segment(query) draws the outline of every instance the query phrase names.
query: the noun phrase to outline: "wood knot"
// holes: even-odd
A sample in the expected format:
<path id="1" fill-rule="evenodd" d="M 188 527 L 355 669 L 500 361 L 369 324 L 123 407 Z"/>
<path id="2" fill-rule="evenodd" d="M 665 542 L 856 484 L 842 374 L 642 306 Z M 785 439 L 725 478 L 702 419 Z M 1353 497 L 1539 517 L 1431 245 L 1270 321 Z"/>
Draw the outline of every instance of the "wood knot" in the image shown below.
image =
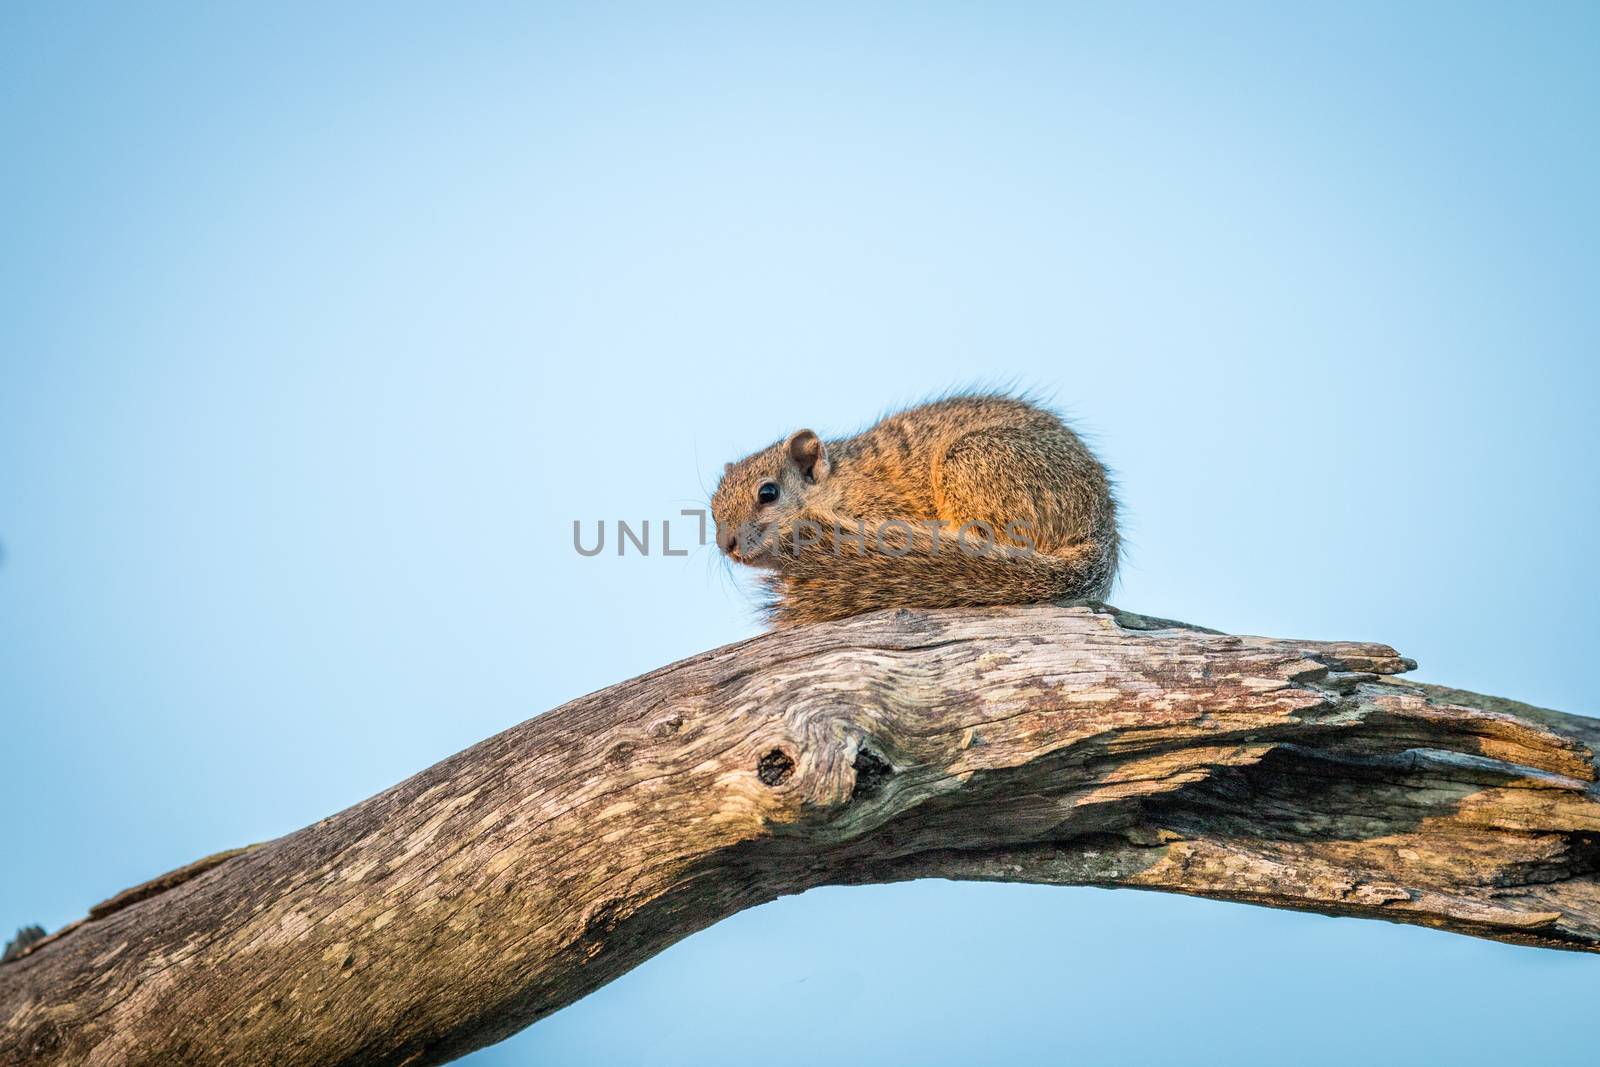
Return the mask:
<path id="1" fill-rule="evenodd" d="M 49 1055 L 60 1051 L 64 1044 L 62 1029 L 56 1022 L 46 1021 L 39 1024 L 23 1040 L 23 1050 L 35 1056 Z"/>
<path id="2" fill-rule="evenodd" d="M 894 773 L 894 768 L 884 759 L 869 749 L 864 747 L 858 750 L 854 762 L 855 780 L 851 794 L 851 800 L 868 798 L 877 794 Z"/>
<path id="3" fill-rule="evenodd" d="M 794 759 L 781 748 L 774 748 L 760 757 L 757 764 L 757 776 L 764 785 L 775 788 L 782 785 L 791 778 L 796 765 Z"/>

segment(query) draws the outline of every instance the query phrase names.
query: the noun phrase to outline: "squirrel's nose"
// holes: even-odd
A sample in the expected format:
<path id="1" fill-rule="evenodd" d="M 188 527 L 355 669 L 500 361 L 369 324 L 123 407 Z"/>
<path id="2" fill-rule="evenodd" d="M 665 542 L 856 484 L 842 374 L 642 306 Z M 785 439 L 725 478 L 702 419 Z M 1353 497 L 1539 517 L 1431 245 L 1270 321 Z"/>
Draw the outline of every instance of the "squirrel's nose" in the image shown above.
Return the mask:
<path id="1" fill-rule="evenodd" d="M 736 551 L 737 545 L 737 538 L 736 533 L 732 528 L 719 533 L 718 537 L 719 545 L 724 553 L 731 555 Z"/>

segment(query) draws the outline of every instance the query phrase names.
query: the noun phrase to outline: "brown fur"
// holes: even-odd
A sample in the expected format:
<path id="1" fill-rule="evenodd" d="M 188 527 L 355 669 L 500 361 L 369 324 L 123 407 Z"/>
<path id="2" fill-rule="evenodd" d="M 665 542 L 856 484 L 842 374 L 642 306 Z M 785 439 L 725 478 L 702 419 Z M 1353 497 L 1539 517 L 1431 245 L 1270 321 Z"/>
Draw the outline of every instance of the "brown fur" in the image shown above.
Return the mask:
<path id="1" fill-rule="evenodd" d="M 734 559 L 769 570 L 770 614 L 779 623 L 822 621 L 886 607 L 972 606 L 1105 597 L 1115 574 L 1118 546 L 1115 503 L 1106 471 L 1085 445 L 1057 416 L 1025 400 L 1002 395 L 964 395 L 941 399 L 894 414 L 854 437 L 824 442 L 805 429 L 727 467 L 711 501 L 720 547 Z M 997 535 L 990 551 L 961 551 L 956 536 L 965 523 L 988 522 Z M 778 500 L 759 504 L 757 492 L 766 481 L 778 485 Z M 875 535 L 889 519 L 912 525 L 888 528 L 881 543 Z M 969 527 L 967 546 L 979 548 L 978 529 Z"/>

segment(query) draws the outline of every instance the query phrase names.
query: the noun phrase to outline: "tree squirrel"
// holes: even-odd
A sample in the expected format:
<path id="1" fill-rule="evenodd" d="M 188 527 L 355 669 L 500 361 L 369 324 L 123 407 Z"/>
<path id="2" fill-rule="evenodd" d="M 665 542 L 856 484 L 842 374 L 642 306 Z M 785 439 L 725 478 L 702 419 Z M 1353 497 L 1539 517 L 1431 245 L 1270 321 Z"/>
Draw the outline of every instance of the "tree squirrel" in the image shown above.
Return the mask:
<path id="1" fill-rule="evenodd" d="M 1119 558 L 1116 506 L 1107 472 L 1079 437 L 1054 414 L 1025 399 L 995 394 L 949 396 L 893 414 L 858 435 L 826 443 L 807 428 L 727 466 L 711 500 L 719 549 L 732 560 L 767 570 L 768 616 L 778 625 L 822 621 L 888 607 L 924 608 L 995 605 L 1107 596 Z"/>

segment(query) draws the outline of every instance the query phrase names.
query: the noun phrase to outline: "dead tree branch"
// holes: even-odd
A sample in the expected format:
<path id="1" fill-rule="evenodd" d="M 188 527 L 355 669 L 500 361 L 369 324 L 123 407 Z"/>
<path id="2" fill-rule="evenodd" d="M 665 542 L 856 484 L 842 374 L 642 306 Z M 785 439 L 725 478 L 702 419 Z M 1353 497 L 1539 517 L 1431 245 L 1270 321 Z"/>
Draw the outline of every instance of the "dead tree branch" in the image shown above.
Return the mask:
<path id="1" fill-rule="evenodd" d="M 0 967 L 0 1064 L 437 1064 L 503 1038 L 591 991 L 681 938 L 741 909 L 819 885 L 936 877 L 1144 888 L 1423 925 L 1521 944 L 1596 951 L 1600 946 L 1600 795 L 1595 784 L 1600 722 L 1388 677 L 1413 666 L 1384 645 L 1233 637 L 1089 605 L 874 615 L 774 633 L 698 656 L 567 704 L 483 742 L 346 811 L 262 846 L 211 858 L 121 895 Z"/>

